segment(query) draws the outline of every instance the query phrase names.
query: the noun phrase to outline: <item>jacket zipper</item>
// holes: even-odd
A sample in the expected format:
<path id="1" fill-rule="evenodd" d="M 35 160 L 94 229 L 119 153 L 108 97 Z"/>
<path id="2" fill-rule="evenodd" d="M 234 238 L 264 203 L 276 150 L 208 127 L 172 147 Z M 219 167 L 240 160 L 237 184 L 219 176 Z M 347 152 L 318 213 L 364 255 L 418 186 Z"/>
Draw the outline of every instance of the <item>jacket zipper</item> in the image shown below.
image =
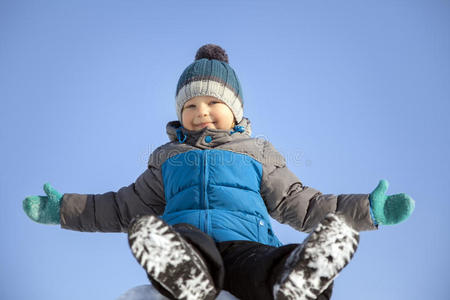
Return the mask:
<path id="1" fill-rule="evenodd" d="M 208 234 L 209 234 L 208 225 L 208 208 L 207 203 L 208 205 L 207 192 L 207 155 L 207 151 L 209 150 L 204 150 L 203 153 L 203 183 L 202 190 L 203 194 L 202 201 L 202 208 L 204 215 L 203 233 L 204 232 Z"/>

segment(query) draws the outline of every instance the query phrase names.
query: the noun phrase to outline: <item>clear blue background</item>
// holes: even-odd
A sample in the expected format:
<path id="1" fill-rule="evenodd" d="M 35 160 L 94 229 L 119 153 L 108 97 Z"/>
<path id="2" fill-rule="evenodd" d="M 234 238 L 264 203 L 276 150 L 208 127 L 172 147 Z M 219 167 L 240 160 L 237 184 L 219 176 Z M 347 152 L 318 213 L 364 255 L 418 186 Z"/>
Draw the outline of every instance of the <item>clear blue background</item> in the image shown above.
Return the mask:
<path id="1" fill-rule="evenodd" d="M 226 49 L 244 88 L 245 115 L 252 121 L 254 136 L 264 136 L 286 156 L 290 167 L 305 184 L 327 193 L 370 193 L 382 177 L 390 181 L 389 194 L 404 192 L 416 199 L 416 210 L 410 219 L 399 225 L 361 234 L 361 243 L 354 259 L 336 280 L 334 299 L 443 299 L 448 297 L 450 239 L 447 217 L 450 207 L 448 196 L 449 179 L 450 23 L 450 2 L 442 0 L 254 1 L 47 1 L 1 0 L 0 5 L 0 161 L 1 165 L 0 208 L 0 293 L 2 299 L 113 299 L 131 287 L 147 283 L 145 274 L 130 253 L 124 233 L 82 233 L 34 223 L 22 212 L 22 200 L 29 195 L 43 194 L 42 185 L 50 181 L 60 192 L 103 193 L 130 184 L 145 170 L 148 156 L 156 147 L 166 142 L 165 124 L 175 119 L 174 96 L 176 83 L 183 69 L 192 62 L 196 51 L 204 43 L 217 43 Z M 276 223 L 276 231 L 284 243 L 301 242 L 306 235 Z"/>

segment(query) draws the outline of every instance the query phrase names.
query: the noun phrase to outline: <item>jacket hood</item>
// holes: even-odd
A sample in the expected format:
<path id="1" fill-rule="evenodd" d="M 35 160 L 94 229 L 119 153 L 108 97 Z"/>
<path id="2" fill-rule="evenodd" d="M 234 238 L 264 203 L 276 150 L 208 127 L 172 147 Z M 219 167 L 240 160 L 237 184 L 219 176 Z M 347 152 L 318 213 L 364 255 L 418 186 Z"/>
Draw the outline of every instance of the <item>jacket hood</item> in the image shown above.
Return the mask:
<path id="1" fill-rule="evenodd" d="M 244 117 L 233 129 L 229 130 L 203 128 L 202 130 L 194 131 L 188 130 L 183 127 L 179 121 L 172 121 L 167 124 L 166 131 L 170 141 L 174 142 L 185 143 L 192 145 L 206 144 L 209 148 L 232 140 L 243 136 L 248 137 L 251 135 L 251 129 L 250 120 Z"/>

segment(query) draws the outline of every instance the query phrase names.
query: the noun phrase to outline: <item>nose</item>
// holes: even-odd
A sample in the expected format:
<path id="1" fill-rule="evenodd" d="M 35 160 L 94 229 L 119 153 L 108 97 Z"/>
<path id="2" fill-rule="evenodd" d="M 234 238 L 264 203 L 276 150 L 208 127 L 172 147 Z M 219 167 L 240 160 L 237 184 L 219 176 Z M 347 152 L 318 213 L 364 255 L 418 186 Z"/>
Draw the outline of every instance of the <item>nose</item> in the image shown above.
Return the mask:
<path id="1" fill-rule="evenodd" d="M 209 113 L 209 109 L 208 105 L 207 105 L 203 103 L 202 102 L 199 106 L 198 104 L 198 115 L 201 116 L 207 116 Z"/>

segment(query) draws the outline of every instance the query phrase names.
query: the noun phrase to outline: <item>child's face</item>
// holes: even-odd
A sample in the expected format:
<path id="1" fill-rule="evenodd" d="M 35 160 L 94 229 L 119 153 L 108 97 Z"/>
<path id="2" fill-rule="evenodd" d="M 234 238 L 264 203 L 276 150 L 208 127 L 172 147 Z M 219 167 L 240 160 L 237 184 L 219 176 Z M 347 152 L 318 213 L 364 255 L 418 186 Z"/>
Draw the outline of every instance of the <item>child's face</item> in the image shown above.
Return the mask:
<path id="1" fill-rule="evenodd" d="M 184 128 L 195 131 L 207 127 L 213 129 L 222 129 L 227 130 L 233 128 L 234 124 L 234 117 L 230 108 L 220 100 L 211 96 L 198 96 L 191 99 L 184 104 L 182 112 L 182 123 Z"/>

